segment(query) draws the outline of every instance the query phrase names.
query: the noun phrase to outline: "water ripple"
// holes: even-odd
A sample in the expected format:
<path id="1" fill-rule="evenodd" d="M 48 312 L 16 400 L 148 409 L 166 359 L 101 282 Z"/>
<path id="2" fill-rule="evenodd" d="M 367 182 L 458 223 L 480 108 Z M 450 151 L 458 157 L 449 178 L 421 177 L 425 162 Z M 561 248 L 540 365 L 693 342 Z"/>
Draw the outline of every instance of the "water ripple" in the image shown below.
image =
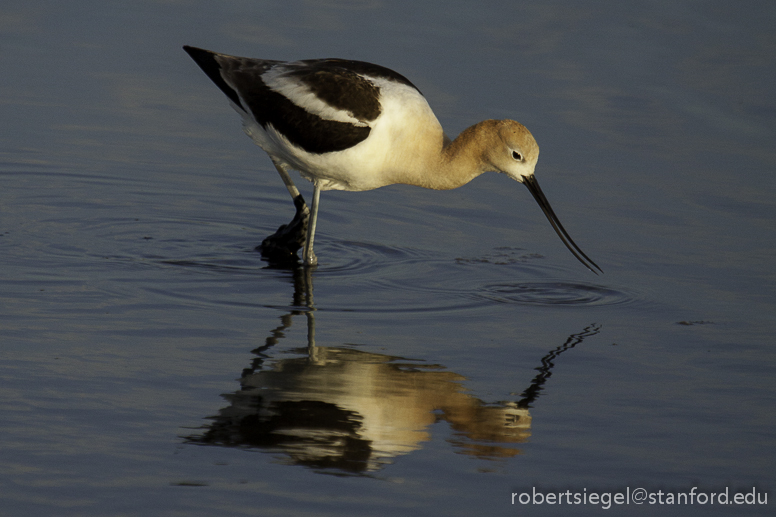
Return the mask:
<path id="1" fill-rule="evenodd" d="M 382 276 L 385 269 L 391 269 L 413 263 L 426 262 L 431 259 L 432 255 L 417 249 L 394 247 L 370 243 L 347 241 L 333 241 L 320 249 L 324 250 L 319 253 L 322 258 L 318 269 L 322 274 L 338 276 L 346 276 L 373 275 Z"/>
<path id="2" fill-rule="evenodd" d="M 357 312 L 430 312 L 484 308 L 494 303 L 554 307 L 589 307 L 627 304 L 638 300 L 638 296 L 611 286 L 556 280 L 569 272 L 545 263 L 542 257 L 517 249 L 497 249 L 485 256 L 474 259 L 461 259 L 415 248 L 405 248 L 362 242 L 329 240 L 320 249 L 321 262 L 317 268 L 308 274 L 299 274 L 300 269 L 279 269 L 274 272 L 294 283 L 291 294 L 308 293 L 310 300 L 315 287 L 315 310 Z M 240 293 L 245 286 L 245 279 L 266 276 L 271 270 L 256 252 L 247 249 L 235 254 L 235 246 L 221 249 L 221 253 L 194 255 L 181 259 L 155 257 L 157 262 L 167 265 L 212 273 L 208 280 L 199 278 L 214 285 L 204 289 L 200 282 L 195 282 L 196 288 L 178 294 L 210 304 L 277 306 L 277 300 L 270 300 L 265 286 L 261 289 L 267 296 L 261 299 L 245 300 Z M 507 283 L 499 281 L 507 276 L 520 281 Z M 234 287 L 239 275 L 240 289 Z"/>
<path id="3" fill-rule="evenodd" d="M 511 284 L 496 284 L 484 286 L 478 296 L 500 303 L 514 303 L 521 304 L 554 306 L 573 305 L 577 306 L 581 305 L 594 306 L 623 304 L 632 302 L 636 299 L 628 293 L 599 285 L 580 283 L 550 282 L 522 282 Z"/>

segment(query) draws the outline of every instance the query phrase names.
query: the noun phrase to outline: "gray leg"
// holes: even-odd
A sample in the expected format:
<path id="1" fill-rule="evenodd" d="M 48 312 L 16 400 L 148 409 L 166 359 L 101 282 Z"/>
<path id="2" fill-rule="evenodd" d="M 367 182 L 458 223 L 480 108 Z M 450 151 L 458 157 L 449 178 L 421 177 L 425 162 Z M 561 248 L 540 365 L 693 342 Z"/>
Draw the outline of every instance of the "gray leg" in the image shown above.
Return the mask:
<path id="1" fill-rule="evenodd" d="M 311 214 L 308 225 L 307 237 L 304 250 L 303 261 L 306 266 L 312 266 L 317 265 L 317 258 L 313 251 L 313 244 L 315 231 L 317 223 L 318 210 L 321 190 L 319 184 L 315 181 L 314 186 L 313 200 L 312 203 Z"/>
<path id="2" fill-rule="evenodd" d="M 296 200 L 296 198 L 300 196 L 300 192 L 299 191 L 293 182 L 288 171 L 288 167 L 283 163 L 272 158 L 271 158 L 276 168 L 293 199 Z"/>
<path id="3" fill-rule="evenodd" d="M 296 210 L 296 214 L 290 223 L 280 226 L 274 234 L 266 238 L 258 248 L 264 255 L 284 262 L 296 256 L 296 252 L 302 247 L 306 240 L 308 231 L 310 212 L 301 194 L 290 177 L 287 166 L 283 163 L 272 159 L 276 168 L 293 199 Z"/>

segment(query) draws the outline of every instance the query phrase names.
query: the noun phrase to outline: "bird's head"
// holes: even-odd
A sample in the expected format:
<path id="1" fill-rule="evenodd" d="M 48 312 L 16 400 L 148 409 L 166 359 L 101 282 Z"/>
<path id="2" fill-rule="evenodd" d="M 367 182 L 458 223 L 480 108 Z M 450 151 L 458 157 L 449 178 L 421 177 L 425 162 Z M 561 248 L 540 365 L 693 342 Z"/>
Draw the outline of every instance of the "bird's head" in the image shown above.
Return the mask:
<path id="1" fill-rule="evenodd" d="M 510 177 L 522 183 L 524 179 L 533 176 L 539 153 L 539 147 L 533 136 L 525 126 L 513 120 L 493 121 L 492 135 L 496 141 L 489 147 L 489 152 L 487 158 L 494 170 L 506 174 Z"/>

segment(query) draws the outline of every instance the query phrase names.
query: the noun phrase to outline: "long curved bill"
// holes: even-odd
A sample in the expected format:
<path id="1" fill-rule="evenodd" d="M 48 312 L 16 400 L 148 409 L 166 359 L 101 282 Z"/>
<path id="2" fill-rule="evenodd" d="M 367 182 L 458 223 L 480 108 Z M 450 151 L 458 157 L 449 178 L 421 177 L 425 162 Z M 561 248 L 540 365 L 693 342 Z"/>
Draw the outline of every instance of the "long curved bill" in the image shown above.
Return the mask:
<path id="1" fill-rule="evenodd" d="M 598 274 L 597 270 L 602 273 L 602 269 L 586 255 L 574 242 L 568 234 L 560 222 L 542 191 L 534 175 L 523 179 L 523 182 L 539 205 L 560 238 L 573 255 L 586 267 L 594 273 Z"/>

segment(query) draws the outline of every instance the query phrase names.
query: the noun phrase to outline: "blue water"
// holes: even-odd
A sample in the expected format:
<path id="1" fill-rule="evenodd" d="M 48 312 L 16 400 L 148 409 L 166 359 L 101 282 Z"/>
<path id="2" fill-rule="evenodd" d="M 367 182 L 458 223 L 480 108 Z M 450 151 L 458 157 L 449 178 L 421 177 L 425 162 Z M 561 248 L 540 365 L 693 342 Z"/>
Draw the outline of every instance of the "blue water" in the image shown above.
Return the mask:
<path id="1" fill-rule="evenodd" d="M 492 3 L 364 2 L 285 3 L 137 4 L 10 2 L 0 8 L 0 286 L 0 401 L 0 515 L 430 515 L 601 514 L 604 504 L 521 505 L 512 493 L 623 493 L 647 491 L 766 494 L 769 504 L 612 504 L 611 512 L 651 515 L 771 515 L 773 503 L 776 299 L 776 150 L 776 42 L 772 31 L 776 10 L 769 2 L 730 3 L 506 2 Z M 400 185 L 363 193 L 324 192 L 316 243 L 320 266 L 312 272 L 271 267 L 253 248 L 293 215 L 293 206 L 269 159 L 243 135 L 228 102 L 181 49 L 183 43 L 244 56 L 287 59 L 335 56 L 377 62 L 405 74 L 423 91 L 450 136 L 485 118 L 515 118 L 529 127 L 542 148 L 536 176 L 568 232 L 605 273 L 596 277 L 571 257 L 525 189 L 502 175 L 486 174 L 460 189 L 441 193 Z"/>

